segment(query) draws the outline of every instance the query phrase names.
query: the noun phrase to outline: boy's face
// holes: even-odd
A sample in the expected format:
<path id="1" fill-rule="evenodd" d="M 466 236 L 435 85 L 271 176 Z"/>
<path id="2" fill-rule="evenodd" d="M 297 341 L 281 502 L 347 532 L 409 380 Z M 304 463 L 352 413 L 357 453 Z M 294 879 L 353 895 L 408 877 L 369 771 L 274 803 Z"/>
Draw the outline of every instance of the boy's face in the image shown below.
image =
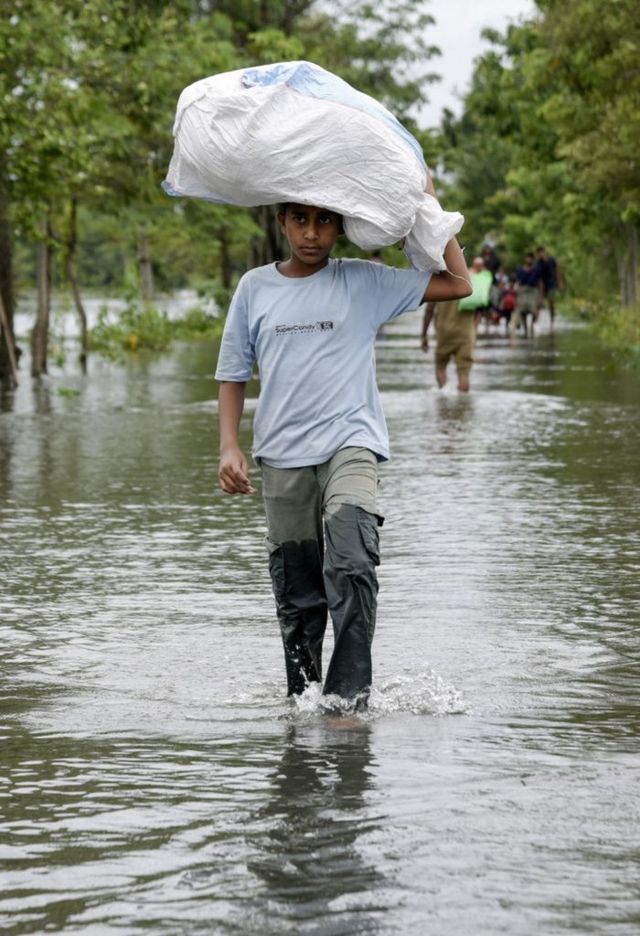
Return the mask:
<path id="1" fill-rule="evenodd" d="M 339 235 L 342 231 L 342 220 L 340 215 L 327 209 L 291 203 L 287 205 L 286 212 L 278 215 L 282 232 L 286 237 L 291 250 L 292 258 L 306 266 L 315 267 L 324 266 Z"/>

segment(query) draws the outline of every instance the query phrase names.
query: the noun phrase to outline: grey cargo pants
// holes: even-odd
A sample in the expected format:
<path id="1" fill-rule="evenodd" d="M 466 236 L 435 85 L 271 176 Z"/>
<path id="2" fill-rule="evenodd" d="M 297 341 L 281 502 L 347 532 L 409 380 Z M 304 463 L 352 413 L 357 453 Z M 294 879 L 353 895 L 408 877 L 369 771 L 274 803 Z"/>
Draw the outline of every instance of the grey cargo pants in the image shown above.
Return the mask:
<path id="1" fill-rule="evenodd" d="M 378 585 L 375 568 L 379 563 L 378 527 L 383 521 L 377 510 L 377 458 L 367 448 L 350 447 L 339 450 L 326 464 L 282 470 L 262 464 L 263 487 L 268 533 L 269 566 L 283 642 L 289 695 L 301 693 L 310 682 L 320 682 L 322 678 L 322 646 L 329 610 L 334 627 L 334 649 L 327 673 L 323 692 L 349 699 L 367 694 L 372 680 L 371 645 L 374 633 Z"/>

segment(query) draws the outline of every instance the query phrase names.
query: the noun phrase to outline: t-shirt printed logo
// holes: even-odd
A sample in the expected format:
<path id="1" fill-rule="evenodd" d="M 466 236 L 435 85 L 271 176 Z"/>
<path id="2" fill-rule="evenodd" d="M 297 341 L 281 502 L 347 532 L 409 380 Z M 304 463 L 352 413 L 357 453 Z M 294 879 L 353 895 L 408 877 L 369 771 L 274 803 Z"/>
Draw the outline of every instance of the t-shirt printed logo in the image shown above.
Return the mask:
<path id="1" fill-rule="evenodd" d="M 319 332 L 324 332 L 333 330 L 334 324 L 332 320 L 325 320 L 309 323 L 301 323 L 289 325 L 275 325 L 275 335 L 299 334 L 303 334 Z"/>

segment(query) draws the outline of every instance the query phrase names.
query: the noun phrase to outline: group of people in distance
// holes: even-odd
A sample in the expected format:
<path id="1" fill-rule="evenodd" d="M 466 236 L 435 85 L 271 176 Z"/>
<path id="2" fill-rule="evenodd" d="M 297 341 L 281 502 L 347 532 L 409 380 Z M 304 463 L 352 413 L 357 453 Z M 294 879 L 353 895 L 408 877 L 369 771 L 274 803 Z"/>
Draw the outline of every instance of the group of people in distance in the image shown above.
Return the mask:
<path id="1" fill-rule="evenodd" d="M 498 324 L 504 320 L 506 335 L 513 335 L 521 328 L 525 338 L 532 336 L 541 309 L 546 307 L 549 311 L 551 331 L 554 327 L 556 294 L 560 284 L 560 273 L 556 259 L 541 245 L 535 253 L 528 251 L 513 274 L 503 272 L 500 258 L 491 244 L 487 243 L 469 267 L 469 274 L 473 289 L 472 294 L 462 299 L 427 303 L 423 316 L 421 332 L 421 347 L 426 352 L 429 348 L 428 332 L 431 324 L 435 319 L 436 338 L 435 369 L 438 387 L 445 386 L 447 366 L 451 359 L 455 360 L 459 391 L 468 392 L 470 388 L 470 373 L 474 358 L 474 348 L 480 323 L 484 320 L 487 331 L 490 324 Z"/>

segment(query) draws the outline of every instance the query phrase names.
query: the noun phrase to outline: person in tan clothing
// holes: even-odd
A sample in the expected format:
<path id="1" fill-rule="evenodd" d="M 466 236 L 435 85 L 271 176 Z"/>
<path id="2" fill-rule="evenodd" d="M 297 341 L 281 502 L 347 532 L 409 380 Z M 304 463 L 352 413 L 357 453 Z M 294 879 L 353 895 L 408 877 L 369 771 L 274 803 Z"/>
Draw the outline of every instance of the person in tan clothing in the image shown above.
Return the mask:
<path id="1" fill-rule="evenodd" d="M 475 339 L 474 310 L 461 310 L 459 300 L 452 300 L 427 303 L 423 318 L 421 334 L 421 347 L 425 352 L 429 349 L 428 328 L 435 317 L 436 333 L 435 370 L 438 385 L 441 389 L 446 383 L 447 378 L 446 374 L 447 366 L 451 358 L 455 358 L 459 391 L 468 392 L 470 388 L 470 372 L 473 362 L 473 354 Z"/>

